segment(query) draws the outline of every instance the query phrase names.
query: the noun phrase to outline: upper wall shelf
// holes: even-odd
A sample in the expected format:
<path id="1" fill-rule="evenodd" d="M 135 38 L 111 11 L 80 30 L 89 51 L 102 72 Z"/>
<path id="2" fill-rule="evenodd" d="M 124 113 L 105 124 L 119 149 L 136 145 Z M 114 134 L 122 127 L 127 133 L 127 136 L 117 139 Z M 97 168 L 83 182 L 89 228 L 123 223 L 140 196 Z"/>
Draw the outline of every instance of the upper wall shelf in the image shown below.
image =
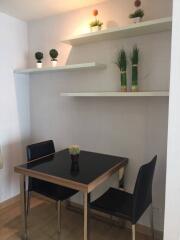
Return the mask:
<path id="1" fill-rule="evenodd" d="M 69 71 L 85 69 L 97 69 L 106 68 L 106 66 L 107 65 L 94 62 L 89 62 L 91 63 L 85 63 L 69 65 L 53 67 L 44 67 L 39 69 L 37 68 L 22 69 L 18 69 L 14 71 L 14 73 L 19 74 L 35 73 L 46 72 L 63 71 Z"/>
<path id="2" fill-rule="evenodd" d="M 60 96 L 65 97 L 167 97 L 169 96 L 169 92 L 167 91 L 151 91 L 147 92 L 84 92 L 64 93 L 60 93 Z"/>
<path id="3" fill-rule="evenodd" d="M 99 41 L 110 40 L 115 40 L 113 39 L 132 37 L 143 35 L 162 32 L 171 30 L 172 26 L 172 19 L 173 18 L 169 17 L 167 18 L 163 18 L 139 23 L 130 25 L 125 27 L 122 27 L 112 28 L 104 30 L 94 33 L 83 34 L 75 37 L 71 37 L 66 39 L 62 41 L 61 42 L 72 45 L 73 46 L 84 44 L 86 44 Z"/>

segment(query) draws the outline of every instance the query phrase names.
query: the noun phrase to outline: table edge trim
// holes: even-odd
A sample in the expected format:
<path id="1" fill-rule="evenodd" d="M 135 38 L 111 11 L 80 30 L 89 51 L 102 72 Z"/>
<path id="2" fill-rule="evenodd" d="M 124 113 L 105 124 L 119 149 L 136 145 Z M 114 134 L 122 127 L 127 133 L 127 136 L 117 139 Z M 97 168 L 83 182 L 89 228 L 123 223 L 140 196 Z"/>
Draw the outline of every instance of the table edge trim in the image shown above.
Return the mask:
<path id="1" fill-rule="evenodd" d="M 72 180 L 65 179 L 60 177 L 52 176 L 45 173 L 43 173 L 33 170 L 25 169 L 21 167 L 15 167 L 14 169 L 16 173 L 22 174 L 27 176 L 32 177 L 49 182 L 60 185 L 66 187 L 76 190 L 82 191 L 87 193 L 88 185 L 72 181 Z"/>

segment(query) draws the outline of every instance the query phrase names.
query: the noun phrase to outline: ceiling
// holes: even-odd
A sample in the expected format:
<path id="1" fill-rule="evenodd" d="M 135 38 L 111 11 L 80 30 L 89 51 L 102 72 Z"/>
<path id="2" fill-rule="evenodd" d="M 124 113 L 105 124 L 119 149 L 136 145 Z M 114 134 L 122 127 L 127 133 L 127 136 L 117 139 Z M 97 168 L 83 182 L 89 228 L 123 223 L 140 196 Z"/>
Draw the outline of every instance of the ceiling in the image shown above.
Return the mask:
<path id="1" fill-rule="evenodd" d="M 73 10 L 89 6 L 106 1 L 107 0 L 0 0 L 0 12 L 3 12 L 7 14 L 21 19 L 26 21 L 46 17 L 64 12 Z"/>

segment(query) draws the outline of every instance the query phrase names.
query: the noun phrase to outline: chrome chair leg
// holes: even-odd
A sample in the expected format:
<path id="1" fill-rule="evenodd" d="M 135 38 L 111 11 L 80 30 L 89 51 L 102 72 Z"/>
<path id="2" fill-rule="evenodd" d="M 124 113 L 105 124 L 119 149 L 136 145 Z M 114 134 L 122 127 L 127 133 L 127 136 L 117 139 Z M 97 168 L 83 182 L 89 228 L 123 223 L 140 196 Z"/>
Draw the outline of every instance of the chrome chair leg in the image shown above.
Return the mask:
<path id="1" fill-rule="evenodd" d="M 135 225 L 132 225 L 132 240 L 135 240 L 136 231 L 135 230 Z"/>
<path id="2" fill-rule="evenodd" d="M 27 196 L 27 204 L 26 209 L 27 207 L 26 212 L 27 210 L 27 217 L 30 211 L 30 205 L 31 197 L 31 193 L 32 192 L 28 191 Z"/>
<path id="3" fill-rule="evenodd" d="M 89 238 L 88 220 L 89 220 L 88 218 L 89 208 L 88 193 L 84 192 L 84 240 L 88 240 Z"/>
<path id="4" fill-rule="evenodd" d="M 21 175 L 20 178 L 20 188 L 21 204 L 22 220 L 22 239 L 24 240 L 28 240 L 28 236 L 27 223 L 27 211 L 26 204 L 27 206 L 26 191 L 26 182 L 25 182 L 26 180 L 24 175 Z"/>
<path id="5" fill-rule="evenodd" d="M 57 204 L 58 220 L 58 233 L 62 232 L 61 231 L 61 201 L 58 201 Z"/>
<path id="6" fill-rule="evenodd" d="M 155 239 L 154 228 L 154 219 L 153 210 L 153 206 L 151 203 L 151 225 L 152 235 L 152 239 L 154 240 Z"/>

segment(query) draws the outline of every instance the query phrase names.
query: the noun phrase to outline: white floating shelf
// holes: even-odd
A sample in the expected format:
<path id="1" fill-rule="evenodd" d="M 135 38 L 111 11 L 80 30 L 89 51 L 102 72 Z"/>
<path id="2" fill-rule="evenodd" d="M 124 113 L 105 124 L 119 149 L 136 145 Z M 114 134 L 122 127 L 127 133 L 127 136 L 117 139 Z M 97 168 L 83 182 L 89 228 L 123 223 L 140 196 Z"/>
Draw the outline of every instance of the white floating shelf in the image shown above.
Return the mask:
<path id="1" fill-rule="evenodd" d="M 91 63 L 85 63 L 69 65 L 53 67 L 44 67 L 39 69 L 37 68 L 20 69 L 15 70 L 14 73 L 19 74 L 36 73 L 47 72 L 64 71 L 82 70 L 85 69 L 97 69 L 106 68 L 106 66 L 107 65 L 94 62 L 89 62 Z"/>
<path id="2" fill-rule="evenodd" d="M 86 44 L 99 41 L 110 40 L 121 38 L 133 37 L 143 35 L 162 32 L 166 31 L 170 31 L 172 27 L 172 19 L 173 18 L 169 17 L 168 18 L 164 18 L 153 20 L 143 22 L 129 25 L 130 26 L 122 27 L 112 28 L 93 33 L 89 33 L 71 37 L 61 41 L 61 42 L 72 45 L 73 46 L 77 45 Z"/>
<path id="3" fill-rule="evenodd" d="M 167 91 L 152 91 L 148 92 L 90 92 L 68 93 L 60 93 L 60 96 L 65 97 L 167 97 L 169 96 L 169 92 Z"/>

